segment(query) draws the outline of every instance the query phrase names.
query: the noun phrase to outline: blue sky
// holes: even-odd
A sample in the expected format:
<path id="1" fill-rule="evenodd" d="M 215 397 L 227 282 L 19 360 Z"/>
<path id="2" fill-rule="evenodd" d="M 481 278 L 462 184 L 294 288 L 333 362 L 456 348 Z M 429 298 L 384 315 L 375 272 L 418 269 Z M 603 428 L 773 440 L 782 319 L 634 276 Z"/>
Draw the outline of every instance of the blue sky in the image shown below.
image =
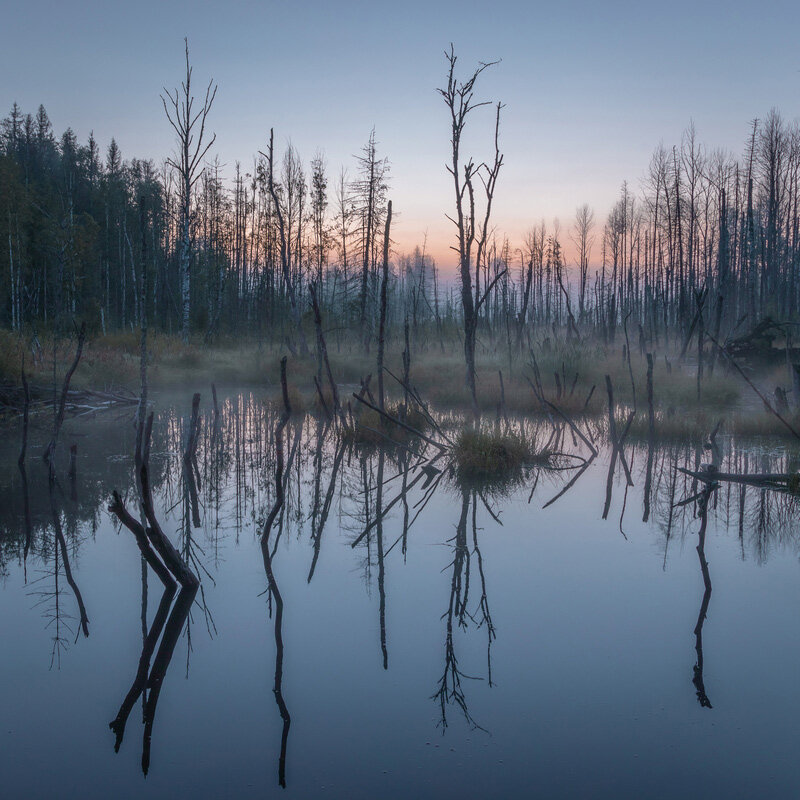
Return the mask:
<path id="1" fill-rule="evenodd" d="M 505 102 L 500 139 L 506 162 L 498 184 L 495 223 L 518 244 L 528 226 L 558 217 L 566 230 L 577 205 L 587 201 L 603 219 L 625 179 L 636 189 L 656 145 L 679 143 L 682 130 L 693 119 L 701 142 L 740 152 L 751 120 L 775 106 L 790 120 L 800 116 L 800 3 L 617 3 L 411 2 L 387 4 L 358 2 L 232 2 L 214 7 L 191 3 L 144 0 L 137 3 L 21 2 L 4 10 L 4 29 L 0 37 L 0 102 L 4 114 L 15 100 L 27 111 L 43 102 L 58 132 L 70 125 L 83 140 L 92 128 L 103 148 L 114 135 L 126 156 L 162 158 L 171 152 L 172 137 L 158 97 L 163 85 L 174 87 L 181 78 L 183 37 L 188 35 L 197 88 L 212 76 L 220 85 L 210 124 L 217 134 L 216 150 L 230 175 L 238 158 L 247 170 L 274 126 L 277 144 L 291 140 L 306 162 L 321 148 L 333 175 L 342 163 L 353 169 L 353 158 L 374 125 L 381 152 L 391 160 L 391 196 L 398 215 L 394 235 L 400 249 L 409 249 L 429 231 L 429 246 L 446 265 L 450 231 L 444 216 L 452 201 L 444 164 L 448 154 L 448 121 L 443 103 L 434 90 L 445 78 L 444 49 L 453 41 L 465 72 L 479 60 L 503 60 L 481 77 L 479 96 Z M 466 141 L 477 158 L 490 157 L 492 111 L 482 108 Z"/>

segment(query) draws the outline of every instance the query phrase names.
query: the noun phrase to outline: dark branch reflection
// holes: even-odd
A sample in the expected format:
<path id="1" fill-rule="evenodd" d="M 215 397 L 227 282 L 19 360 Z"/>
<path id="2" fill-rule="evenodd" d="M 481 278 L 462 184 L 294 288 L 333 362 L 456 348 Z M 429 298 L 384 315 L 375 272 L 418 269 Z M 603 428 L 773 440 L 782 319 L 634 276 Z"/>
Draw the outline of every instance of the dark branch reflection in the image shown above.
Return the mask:
<path id="1" fill-rule="evenodd" d="M 695 543 L 704 587 L 694 632 L 693 686 L 700 706 L 712 708 L 705 684 L 703 636 L 713 590 L 705 548 L 709 524 L 737 532 L 740 557 L 763 563 L 783 548 L 800 554 L 797 492 L 779 477 L 796 473 L 796 459 L 787 447 L 757 448 L 726 437 L 724 455 L 714 453 L 715 468 L 728 479 L 709 484 L 702 444 L 631 439 L 616 455 L 588 420 L 579 424 L 599 449 L 595 455 L 563 421 L 499 419 L 497 425 L 517 429 L 555 455 L 552 463 L 528 465 L 504 485 L 463 482 L 447 456 L 425 441 L 355 443 L 347 439 L 337 421 L 294 414 L 283 423 L 280 406 L 262 403 L 254 393 L 241 393 L 222 400 L 205 418 L 186 402 L 158 414 L 153 434 L 154 466 L 148 476 L 149 506 L 155 494 L 178 553 L 190 568 L 211 579 L 210 564 L 226 561 L 225 546 L 247 546 L 248 529 L 258 526 L 268 594 L 267 601 L 276 650 L 270 680 L 281 726 L 277 781 L 285 786 L 291 717 L 284 694 L 284 610 L 292 576 L 281 568 L 283 547 L 306 546 L 302 579 L 319 582 L 336 561 L 333 534 L 345 533 L 358 569 L 363 568 L 370 609 L 371 657 L 385 669 L 396 660 L 391 623 L 397 597 L 409 588 L 403 577 L 406 555 L 432 540 L 447 546 L 448 558 L 441 585 L 443 650 L 431 689 L 439 724 L 444 728 L 463 718 L 472 728 L 486 722 L 470 706 L 470 680 L 485 680 L 490 687 L 501 674 L 495 644 L 500 620 L 492 603 L 492 553 L 480 525 L 502 524 L 505 506 L 526 498 L 542 507 L 582 502 L 590 492 L 629 487 L 626 464 L 635 483 L 626 502 L 642 502 L 650 525 L 627 533 L 655 537 L 665 570 L 686 541 Z M 75 634 L 88 633 L 88 616 L 79 587 L 88 580 L 76 565 L 99 520 L 98 502 L 112 480 L 127 491 L 135 517 L 142 489 L 140 475 L 131 484 L 130 473 L 130 425 L 104 430 L 96 465 L 91 458 L 62 488 L 34 463 L 14 468 L 8 520 L 1 539 L 3 568 L 17 560 L 21 569 L 45 567 L 47 618 L 54 631 L 53 663 Z M 119 750 L 132 712 L 141 698 L 144 729 L 142 764 L 147 771 L 159 693 L 177 645 L 201 602 L 203 589 L 181 589 L 172 578 L 154 593 L 148 615 L 148 573 L 159 568 L 142 554 L 142 649 L 132 682 L 111 725 Z M 452 502 L 441 494 L 455 496 L 455 535 L 438 537 L 424 527 Z M 466 637 L 476 637 L 487 662 L 469 663 Z M 441 417 L 448 431 L 457 430 L 464 418 L 456 414 Z M 605 498 L 609 516 L 613 502 L 626 507 L 620 491 Z M 154 527 L 148 522 L 140 536 L 148 541 Z M 750 473 L 773 475 L 765 484 Z"/>
<path id="2" fill-rule="evenodd" d="M 282 630 L 284 603 L 273 569 L 273 559 L 277 541 L 271 552 L 269 539 L 274 523 L 280 513 L 282 521 L 285 495 L 283 432 L 291 414 L 286 378 L 286 358 L 281 359 L 281 380 L 284 408 L 283 413 L 275 427 L 276 462 L 275 467 L 275 500 L 265 522 L 261 537 L 261 547 L 268 588 L 271 617 L 274 608 L 274 634 L 276 649 L 273 691 L 278 709 L 283 722 L 278 768 L 278 782 L 281 787 L 286 787 L 286 757 L 291 718 L 283 696 L 283 671 L 284 649 Z M 291 473 L 291 462 L 296 451 L 297 436 L 287 471 L 287 478 Z"/>
<path id="3" fill-rule="evenodd" d="M 157 706 L 164 680 L 178 641 L 185 626 L 200 583 L 197 577 L 163 532 L 155 513 L 150 476 L 150 454 L 153 418 L 151 413 L 146 423 L 140 414 L 135 457 L 135 468 L 138 497 L 143 522 L 136 520 L 127 510 L 121 496 L 115 489 L 109 509 L 134 536 L 142 557 L 158 576 L 164 587 L 164 592 L 153 622 L 144 640 L 135 678 L 115 718 L 109 725 L 115 736 L 115 751 L 119 751 L 123 738 L 128 717 L 139 696 L 143 696 L 143 718 L 142 769 L 144 774 L 149 773 L 152 735 Z M 146 620 L 147 585 L 146 575 L 142 576 L 142 620 Z M 181 590 L 171 612 L 167 615 L 178 584 Z M 150 660 L 160 636 L 160 643 L 151 669 Z"/>
<path id="4" fill-rule="evenodd" d="M 454 537 L 450 541 L 453 555 L 448 607 L 442 617 L 445 621 L 445 653 L 444 668 L 436 691 L 432 697 L 438 704 L 440 712 L 440 724 L 443 729 L 448 727 L 447 709 L 451 705 L 457 707 L 471 727 L 483 730 L 470 713 L 463 680 L 483 680 L 478 676 L 469 675 L 461 669 L 456 652 L 454 634 L 457 628 L 466 631 L 470 620 L 479 629 L 485 626 L 487 637 L 487 676 L 489 687 L 493 685 L 492 674 L 491 646 L 496 637 L 496 633 L 489 606 L 483 558 L 478 543 L 477 504 L 480 494 L 475 488 L 461 487 L 461 510 Z M 477 564 L 480 589 L 480 595 L 475 613 L 469 612 L 471 570 L 473 554 Z M 473 550 L 469 550 L 468 527 L 471 527 Z M 484 500 L 487 510 L 496 520 L 496 515 Z"/>

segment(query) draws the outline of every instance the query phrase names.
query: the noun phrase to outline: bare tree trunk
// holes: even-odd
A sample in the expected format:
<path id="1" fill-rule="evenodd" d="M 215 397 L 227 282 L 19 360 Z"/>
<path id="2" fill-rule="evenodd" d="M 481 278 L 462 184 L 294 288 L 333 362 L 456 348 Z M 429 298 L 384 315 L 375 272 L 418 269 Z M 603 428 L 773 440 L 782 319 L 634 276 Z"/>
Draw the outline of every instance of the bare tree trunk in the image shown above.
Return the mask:
<path id="1" fill-rule="evenodd" d="M 189 60 L 188 40 L 185 39 L 185 76 L 180 88 L 170 91 L 165 89 L 161 98 L 166 116 L 177 136 L 178 150 L 178 160 L 170 158 L 166 161 L 179 175 L 180 212 L 179 223 L 180 231 L 179 272 L 181 303 L 181 330 L 184 343 L 188 342 L 190 330 L 191 201 L 192 188 L 202 173 L 203 159 L 217 138 L 214 134 L 209 141 L 204 142 L 205 125 L 216 95 L 217 88 L 212 79 L 208 85 L 203 102 L 198 111 L 193 108 L 195 99 L 191 89 L 192 70 Z"/>
<path id="2" fill-rule="evenodd" d="M 278 222 L 280 241 L 280 252 L 282 272 L 290 304 L 290 310 L 300 344 L 301 355 L 308 355 L 308 346 L 302 326 L 302 321 L 299 311 L 289 263 L 284 216 L 274 183 L 274 172 L 273 129 L 271 129 L 268 154 L 260 153 L 268 160 L 268 190 L 274 203 Z"/>
<path id="3" fill-rule="evenodd" d="M 482 63 L 465 81 L 460 81 L 454 76 L 457 58 L 452 47 L 445 54 L 448 64 L 447 87 L 438 89 L 450 112 L 452 160 L 447 169 L 453 178 L 456 210 L 456 218 L 449 217 L 457 228 L 466 371 L 465 382 L 470 394 L 473 416 L 476 423 L 480 415 L 476 394 L 475 350 L 478 314 L 482 303 L 488 296 L 491 284 L 481 297 L 478 281 L 483 252 L 486 244 L 494 190 L 503 158 L 499 151 L 499 123 L 501 104 L 497 104 L 495 131 L 495 158 L 492 168 L 484 164 L 476 166 L 472 158 L 462 165 L 460 151 L 462 134 L 470 111 L 484 104 L 473 101 L 474 86 L 479 76 L 492 63 Z M 474 181 L 476 174 L 480 176 L 485 192 L 486 204 L 482 228 L 478 234 L 475 200 Z M 473 290 L 472 265 L 473 245 L 477 250 L 475 258 L 476 282 Z"/>
<path id="4" fill-rule="evenodd" d="M 384 380 L 383 367 L 384 361 L 387 302 L 387 288 L 389 264 L 388 265 L 390 241 L 389 237 L 392 213 L 392 200 L 388 201 L 384 237 L 383 260 L 383 268 L 380 299 L 380 313 L 377 364 L 379 399 L 379 404 L 381 411 L 385 411 Z"/>
<path id="5" fill-rule="evenodd" d="M 60 397 L 54 407 L 54 421 L 52 437 L 43 455 L 44 460 L 51 465 L 55 453 L 58 436 L 64 420 L 66 403 L 71 379 L 80 361 L 85 340 L 86 330 L 86 325 L 84 321 L 78 333 L 78 339 L 75 357 L 65 376 Z"/>

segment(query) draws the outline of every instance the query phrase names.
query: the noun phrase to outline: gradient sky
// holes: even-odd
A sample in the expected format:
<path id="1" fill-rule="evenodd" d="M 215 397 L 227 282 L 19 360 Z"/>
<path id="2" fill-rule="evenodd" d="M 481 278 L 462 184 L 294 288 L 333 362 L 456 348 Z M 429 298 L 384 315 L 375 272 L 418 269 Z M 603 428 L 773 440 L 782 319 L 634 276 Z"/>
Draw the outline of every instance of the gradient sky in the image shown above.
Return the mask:
<path id="1" fill-rule="evenodd" d="M 790 120 L 800 116 L 800 3 L 796 2 L 583 2 L 516 3 L 422 2 L 230 2 L 213 6 L 184 2 L 33 2 L 5 7 L 0 42 L 0 110 L 4 115 L 15 100 L 28 112 L 43 102 L 58 133 L 70 125 L 84 142 L 91 129 L 104 149 L 114 135 L 125 157 L 150 157 L 160 161 L 172 151 L 173 139 L 158 96 L 163 86 L 174 87 L 182 77 L 183 37 L 188 35 L 197 89 L 212 76 L 220 85 L 210 124 L 217 135 L 216 151 L 230 176 L 237 158 L 247 171 L 273 126 L 278 145 L 291 140 L 306 163 L 321 148 L 333 176 L 344 163 L 353 171 L 353 159 L 374 125 L 381 154 L 391 159 L 391 196 L 397 215 L 393 236 L 399 250 L 410 250 L 428 231 L 428 245 L 443 267 L 453 263 L 450 225 L 443 216 L 452 206 L 451 185 L 444 167 L 449 148 L 447 110 L 434 90 L 444 82 L 444 49 L 453 41 L 464 73 L 480 60 L 503 60 L 480 78 L 479 96 L 505 102 L 500 134 L 505 163 L 497 188 L 495 223 L 518 247 L 526 230 L 541 219 L 559 218 L 565 235 L 577 205 L 588 201 L 602 222 L 625 179 L 636 189 L 656 145 L 678 143 L 685 127 L 693 119 L 702 143 L 741 152 L 750 120 L 776 107 Z M 481 108 L 466 141 L 479 160 L 491 155 L 491 110 Z"/>

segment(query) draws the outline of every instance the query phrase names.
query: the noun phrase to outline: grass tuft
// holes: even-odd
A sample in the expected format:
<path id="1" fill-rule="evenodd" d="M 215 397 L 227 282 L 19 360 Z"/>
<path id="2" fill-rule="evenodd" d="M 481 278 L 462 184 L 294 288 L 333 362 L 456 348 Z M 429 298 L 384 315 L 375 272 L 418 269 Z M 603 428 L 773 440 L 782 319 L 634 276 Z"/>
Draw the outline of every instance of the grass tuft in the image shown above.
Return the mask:
<path id="1" fill-rule="evenodd" d="M 457 436 L 452 453 L 455 467 L 459 479 L 468 481 L 477 480 L 509 478 L 519 473 L 523 466 L 535 463 L 546 463 L 550 458 L 550 453 L 544 451 L 536 453 L 528 442 L 515 433 L 497 433 L 480 430 L 466 429 Z"/>

